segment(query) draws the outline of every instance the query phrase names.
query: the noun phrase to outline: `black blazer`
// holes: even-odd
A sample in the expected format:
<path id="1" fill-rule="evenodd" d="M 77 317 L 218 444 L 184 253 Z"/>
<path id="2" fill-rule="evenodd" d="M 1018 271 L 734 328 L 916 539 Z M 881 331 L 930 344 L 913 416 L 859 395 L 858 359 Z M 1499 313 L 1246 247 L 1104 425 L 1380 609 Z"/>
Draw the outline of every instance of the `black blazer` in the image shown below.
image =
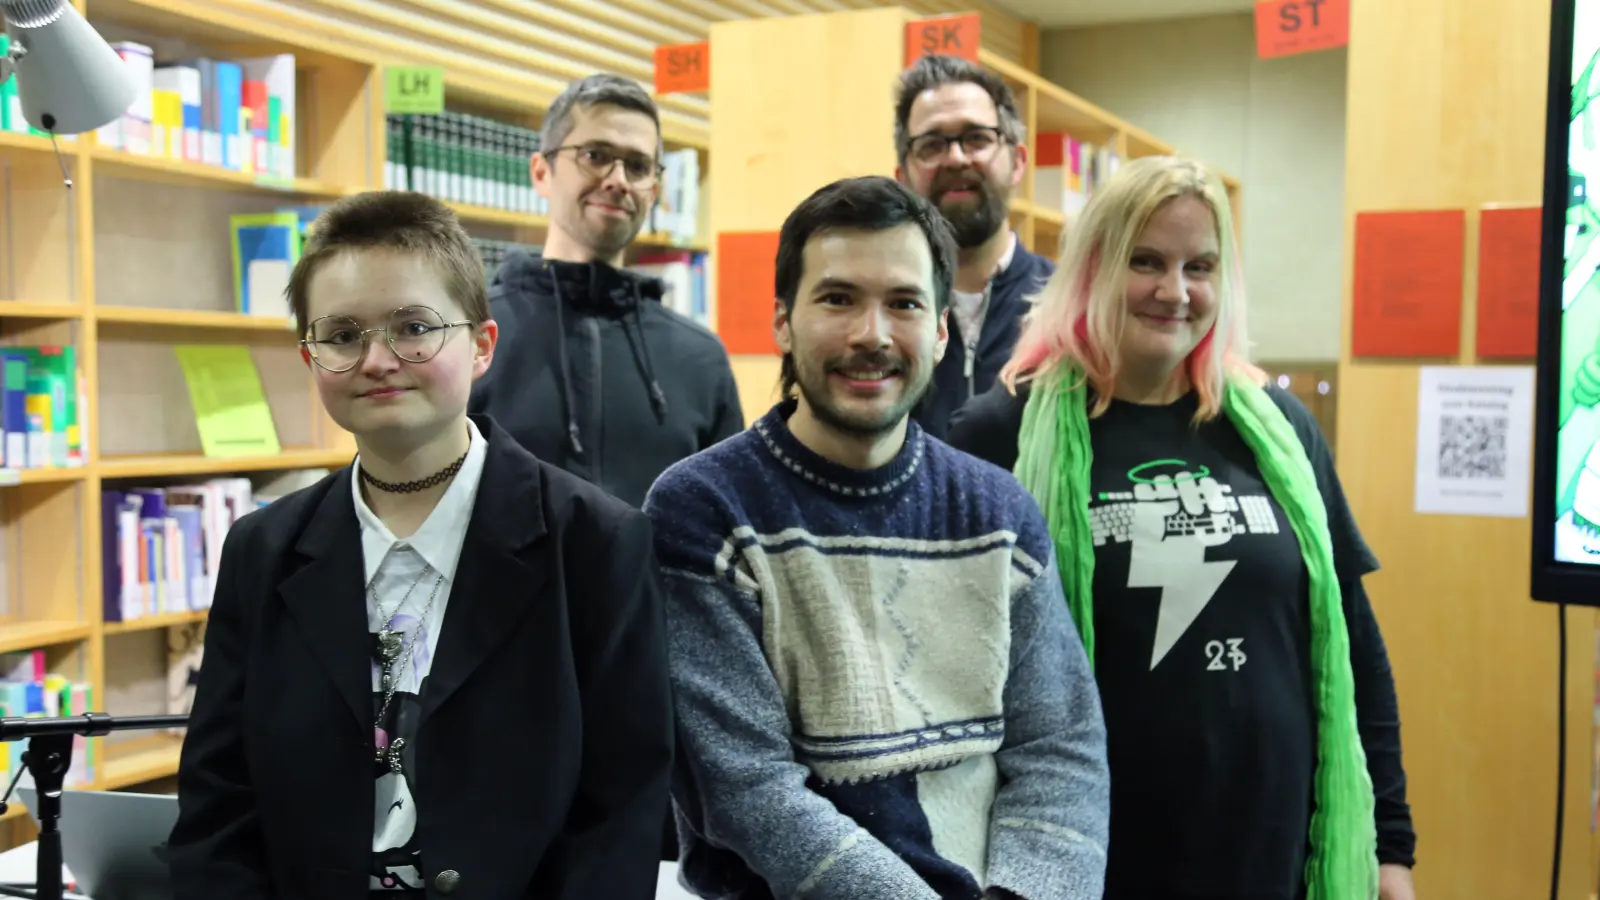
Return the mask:
<path id="1" fill-rule="evenodd" d="M 456 900 L 647 900 L 655 894 L 673 743 L 661 592 L 647 517 L 601 490 L 536 459 L 487 418 L 473 417 L 487 440 L 486 460 L 421 707 L 413 792 L 428 897 Z M 178 773 L 180 816 L 169 841 L 176 900 L 366 900 L 374 829 L 374 711 L 361 542 L 347 467 L 238 520 L 225 539 L 200 675 Z"/>

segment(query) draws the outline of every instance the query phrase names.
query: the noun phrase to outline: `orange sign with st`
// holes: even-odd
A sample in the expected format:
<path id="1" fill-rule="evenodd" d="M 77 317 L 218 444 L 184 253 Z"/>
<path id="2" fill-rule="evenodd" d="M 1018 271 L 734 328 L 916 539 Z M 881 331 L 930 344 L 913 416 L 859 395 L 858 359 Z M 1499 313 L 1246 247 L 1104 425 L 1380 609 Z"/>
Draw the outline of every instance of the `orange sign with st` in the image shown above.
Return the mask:
<path id="1" fill-rule="evenodd" d="M 1350 0 L 1265 0 L 1255 5 L 1255 22 L 1259 58 L 1267 59 L 1345 46 L 1349 40 L 1350 18 Z"/>
<path id="2" fill-rule="evenodd" d="M 905 39 L 905 55 L 904 64 L 908 69 L 920 57 L 926 55 L 946 55 L 960 57 L 977 63 L 979 56 L 981 19 L 978 13 L 915 20 L 907 23 Z"/>
<path id="3" fill-rule="evenodd" d="M 673 93 L 689 93 L 709 90 L 710 68 L 711 63 L 709 41 L 696 43 L 659 46 L 655 48 L 655 94 L 662 95 Z"/>

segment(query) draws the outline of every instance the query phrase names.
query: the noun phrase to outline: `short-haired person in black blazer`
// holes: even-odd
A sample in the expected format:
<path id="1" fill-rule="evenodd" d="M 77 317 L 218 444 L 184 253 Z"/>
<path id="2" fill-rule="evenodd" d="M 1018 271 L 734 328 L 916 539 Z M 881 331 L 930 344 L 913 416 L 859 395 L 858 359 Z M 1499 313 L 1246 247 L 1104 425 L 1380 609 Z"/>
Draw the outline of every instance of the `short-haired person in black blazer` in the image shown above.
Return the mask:
<path id="1" fill-rule="evenodd" d="M 179 770 L 179 817 L 170 839 L 170 863 L 177 900 L 361 900 L 409 896 L 477 900 L 647 900 L 654 896 L 674 745 L 662 608 L 650 523 L 642 513 L 529 454 L 488 418 L 466 415 L 470 387 L 491 365 L 496 337 L 479 256 L 449 208 L 416 192 L 371 192 L 337 201 L 317 219 L 288 289 L 305 356 L 328 414 L 356 438 L 354 463 L 237 521 L 225 538 L 202 666 Z"/>

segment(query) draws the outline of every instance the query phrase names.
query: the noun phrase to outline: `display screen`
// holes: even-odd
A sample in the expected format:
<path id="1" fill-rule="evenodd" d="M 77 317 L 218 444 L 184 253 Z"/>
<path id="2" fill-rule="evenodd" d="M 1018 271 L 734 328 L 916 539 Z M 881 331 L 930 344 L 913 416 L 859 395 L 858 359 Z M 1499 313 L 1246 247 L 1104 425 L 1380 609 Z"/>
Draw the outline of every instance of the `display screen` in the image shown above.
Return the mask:
<path id="1" fill-rule="evenodd" d="M 1559 561 L 1600 566 L 1600 204 L 1593 199 L 1588 186 L 1600 187 L 1600 73 L 1597 69 L 1597 56 L 1600 52 L 1600 3 L 1578 2 L 1573 4 L 1573 41 L 1571 51 L 1571 108 L 1567 156 L 1568 166 L 1560 331 L 1554 556 Z"/>

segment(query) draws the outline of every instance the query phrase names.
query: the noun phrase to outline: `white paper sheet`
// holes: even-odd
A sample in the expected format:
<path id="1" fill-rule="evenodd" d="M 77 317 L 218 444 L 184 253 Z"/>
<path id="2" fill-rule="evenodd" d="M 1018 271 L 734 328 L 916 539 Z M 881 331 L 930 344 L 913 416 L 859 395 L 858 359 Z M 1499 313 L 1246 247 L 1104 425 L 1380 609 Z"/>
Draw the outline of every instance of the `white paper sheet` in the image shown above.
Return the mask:
<path id="1" fill-rule="evenodd" d="M 1531 464 L 1535 370 L 1524 366 L 1443 366 L 1422 368 L 1419 380 L 1415 507 L 1417 513 L 1509 517 L 1528 516 Z"/>

